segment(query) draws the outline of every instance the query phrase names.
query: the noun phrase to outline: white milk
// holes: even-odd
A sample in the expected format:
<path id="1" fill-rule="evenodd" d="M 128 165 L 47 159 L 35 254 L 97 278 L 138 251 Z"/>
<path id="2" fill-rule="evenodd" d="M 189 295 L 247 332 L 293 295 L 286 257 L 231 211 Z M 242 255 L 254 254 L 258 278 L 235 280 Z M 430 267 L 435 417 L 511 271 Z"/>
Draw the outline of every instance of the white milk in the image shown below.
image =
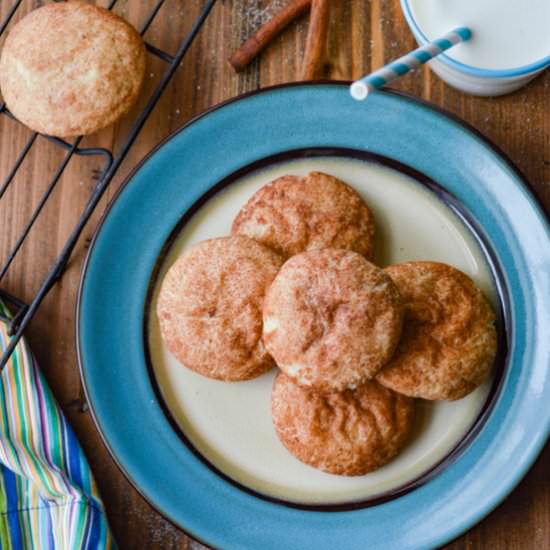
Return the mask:
<path id="1" fill-rule="evenodd" d="M 416 478 L 447 455 L 461 439 L 478 415 L 486 400 L 490 383 L 484 385 L 462 400 L 446 403 L 419 401 L 416 429 L 411 442 L 397 458 L 379 470 L 364 476 L 351 478 L 327 474 L 303 464 L 291 455 L 278 440 L 271 421 L 270 397 L 274 371 L 248 382 L 228 383 L 207 379 L 183 367 L 164 347 L 160 338 L 157 318 L 153 313 L 149 329 L 152 363 L 161 391 L 170 410 L 183 431 L 203 456 L 233 479 L 264 494 L 303 503 L 337 503 L 363 499 L 398 487 Z M 375 215 L 377 234 L 376 262 L 381 266 L 409 260 L 430 259 L 449 263 L 469 274 L 494 302 L 495 296 L 492 279 L 478 246 L 459 219 L 429 191 L 413 180 L 391 169 L 370 163 L 343 158 L 315 158 L 284 163 L 250 174 L 217 194 L 203 206 L 183 229 L 161 269 L 160 280 L 168 268 L 185 249 L 201 240 L 228 234 L 234 217 L 250 196 L 263 185 L 276 177 L 286 174 L 304 175 L 314 169 L 335 175 L 350 184 L 367 200 Z M 151 307 L 155 311 L 156 293 Z"/>
<path id="2" fill-rule="evenodd" d="M 550 54 L 550 0 L 408 0 L 414 18 L 422 31 L 429 39 L 434 39 L 457 27 L 467 26 L 474 32 L 471 41 L 455 46 L 446 53 L 450 57 L 465 64 L 484 69 L 500 70 L 518 68 L 540 60 Z"/>

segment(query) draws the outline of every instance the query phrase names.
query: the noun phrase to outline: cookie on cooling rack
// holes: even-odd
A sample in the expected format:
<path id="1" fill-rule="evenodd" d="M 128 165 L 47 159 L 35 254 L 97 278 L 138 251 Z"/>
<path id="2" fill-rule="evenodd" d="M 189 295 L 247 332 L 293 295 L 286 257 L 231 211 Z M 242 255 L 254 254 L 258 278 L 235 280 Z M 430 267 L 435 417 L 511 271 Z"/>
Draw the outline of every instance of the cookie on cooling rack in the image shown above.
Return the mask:
<path id="1" fill-rule="evenodd" d="M 399 292 L 389 276 L 358 253 L 346 250 L 325 249 L 310 251 L 294 256 L 285 263 L 267 292 L 263 312 L 265 345 L 283 371 L 301 385 L 313 387 L 320 391 L 339 391 L 355 387 L 372 378 L 391 357 L 398 342 L 402 324 L 402 304 Z"/>
<path id="2" fill-rule="evenodd" d="M 390 266 L 385 269 L 400 290 L 405 306 L 405 319 L 402 338 L 392 359 L 377 376 L 377 380 L 386 387 L 409 396 L 433 400 L 454 400 L 464 397 L 486 380 L 494 363 L 497 347 L 495 315 L 488 301 L 467 275 L 448 265 L 434 262 L 418 261 Z"/>
<path id="3" fill-rule="evenodd" d="M 365 383 L 354 390 L 323 394 L 299 386 L 283 373 L 278 373 L 272 391 L 272 416 L 277 435 L 285 447 L 302 462 L 329 473 L 350 476 L 363 475 L 383 466 L 398 454 L 407 441 L 413 429 L 414 417 L 414 400 L 394 392 L 373 381 Z"/>
<path id="4" fill-rule="evenodd" d="M 236 381 L 250 379 L 260 375 L 274 366 L 273 360 L 267 352 L 262 342 L 262 308 L 266 290 L 275 277 L 282 263 L 282 258 L 268 248 L 245 236 L 235 236 L 208 240 L 199 243 L 186 252 L 168 271 L 161 285 L 157 303 L 157 314 L 160 324 L 161 335 L 170 352 L 185 366 L 207 377 L 227 381 Z"/>
<path id="5" fill-rule="evenodd" d="M 303 177 L 289 175 L 278 178 L 261 188 L 254 194 L 240 211 L 233 223 L 232 233 L 245 235 L 268 246 L 286 258 L 307 250 L 326 248 L 337 248 L 353 250 L 369 258 L 374 254 L 374 218 L 367 205 L 355 190 L 342 181 L 331 175 L 319 172 L 312 172 Z"/>
<path id="6" fill-rule="evenodd" d="M 0 58 L 0 86 L 4 100 L 15 117 L 35 131 L 59 137 L 67 137 L 92 133 L 113 123 L 129 110 L 137 99 L 145 75 L 146 55 L 143 40 L 131 25 L 110 11 L 91 4 L 78 2 L 50 3 L 33 11 L 16 24 L 7 37 Z"/>

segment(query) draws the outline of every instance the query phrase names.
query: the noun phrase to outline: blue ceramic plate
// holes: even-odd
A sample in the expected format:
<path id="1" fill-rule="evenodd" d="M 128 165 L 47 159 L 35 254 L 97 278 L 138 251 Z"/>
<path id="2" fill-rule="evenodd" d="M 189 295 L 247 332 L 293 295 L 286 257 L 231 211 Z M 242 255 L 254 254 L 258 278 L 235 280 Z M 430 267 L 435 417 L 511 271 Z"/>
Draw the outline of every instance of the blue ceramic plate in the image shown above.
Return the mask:
<path id="1" fill-rule="evenodd" d="M 267 549 L 347 548 L 396 549 L 436 547 L 454 538 L 485 516 L 514 488 L 540 452 L 550 431 L 550 337 L 550 231 L 543 212 L 516 169 L 492 146 L 470 128 L 423 103 L 394 93 L 376 93 L 361 105 L 350 98 L 346 84 L 288 85 L 249 95 L 221 106 L 194 120 L 159 147 L 131 175 L 104 218 L 92 244 L 82 278 L 78 309 L 77 331 L 81 373 L 95 421 L 115 460 L 134 485 L 159 511 L 196 538 L 214 547 Z M 506 364 L 485 414 L 453 460 L 406 491 L 398 491 L 368 506 L 356 505 L 336 509 L 297 507 L 260 496 L 237 485 L 210 467 L 180 436 L 157 393 L 147 363 L 146 321 L 149 288 L 165 245 L 174 230 L 219 183 L 244 168 L 264 159 L 290 151 L 305 150 L 349 150 L 402 164 L 436 182 L 475 226 L 488 248 L 503 290 L 508 348 Z"/>

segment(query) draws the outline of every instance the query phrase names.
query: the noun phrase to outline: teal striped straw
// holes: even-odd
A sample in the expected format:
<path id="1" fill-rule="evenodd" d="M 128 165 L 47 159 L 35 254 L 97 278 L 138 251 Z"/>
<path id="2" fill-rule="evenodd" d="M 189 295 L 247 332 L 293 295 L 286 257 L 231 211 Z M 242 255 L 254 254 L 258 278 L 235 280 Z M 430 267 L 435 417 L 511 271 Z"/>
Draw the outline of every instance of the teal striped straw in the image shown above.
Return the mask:
<path id="1" fill-rule="evenodd" d="M 350 87 L 350 92 L 353 98 L 360 101 L 365 99 L 371 91 L 378 89 L 388 84 L 412 70 L 432 59 L 453 46 L 461 42 L 469 40 L 472 35 L 471 30 L 465 27 L 460 27 L 446 34 L 442 37 L 420 47 L 374 72 L 352 83 Z"/>

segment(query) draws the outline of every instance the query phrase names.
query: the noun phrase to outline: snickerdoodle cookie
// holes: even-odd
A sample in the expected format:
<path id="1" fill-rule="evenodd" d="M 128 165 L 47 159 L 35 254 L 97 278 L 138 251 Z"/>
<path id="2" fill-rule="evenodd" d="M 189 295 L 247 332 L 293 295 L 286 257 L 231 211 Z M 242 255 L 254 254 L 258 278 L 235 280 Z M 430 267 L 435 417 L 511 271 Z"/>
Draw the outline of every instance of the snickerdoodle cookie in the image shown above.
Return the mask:
<path id="1" fill-rule="evenodd" d="M 488 301 L 468 276 L 453 267 L 440 263 L 420 261 L 391 266 L 385 269 L 400 290 L 405 306 L 405 319 L 402 338 L 392 359 L 377 376 L 377 380 L 387 387 L 409 396 L 435 400 L 456 400 L 470 393 L 488 377 L 495 358 L 497 343 L 495 324 L 495 315 Z"/>
<path id="2" fill-rule="evenodd" d="M 18 119 L 35 131 L 55 136 L 66 137 L 92 133 L 114 122 L 129 110 L 136 100 L 144 78 L 146 58 L 143 40 L 132 26 L 110 11 L 88 3 L 78 2 L 49 3 L 31 12 L 12 29 L 7 38 L 0 59 L 0 87 L 7 106 Z"/>
<path id="3" fill-rule="evenodd" d="M 340 180 L 330 175 L 319 172 L 312 172 L 303 177 L 289 175 L 281 177 L 264 186 L 255 193 L 240 211 L 233 224 L 232 233 L 246 235 L 268 246 L 286 258 L 307 250 L 326 248 L 337 248 L 354 250 L 370 259 L 374 248 L 374 219 L 368 207 L 356 191 Z"/>
<path id="4" fill-rule="evenodd" d="M 301 385 L 310 386 L 322 391 L 338 391 L 355 387 L 374 376 L 391 357 L 398 342 L 402 324 L 402 304 L 400 295 L 390 277 L 359 254 L 348 250 L 325 249 L 310 251 L 294 256 L 285 263 L 267 292 L 263 311 L 264 327 L 263 334 L 265 345 L 283 371 Z"/>
<path id="5" fill-rule="evenodd" d="M 195 245 L 181 256 L 168 271 L 161 285 L 157 305 L 157 314 L 160 324 L 161 335 L 170 352 L 187 367 L 207 377 L 228 381 L 236 381 L 254 378 L 268 370 L 274 365 L 262 342 L 262 310 L 265 292 L 281 267 L 282 259 L 276 253 L 253 240 L 243 236 L 234 236 L 203 241 Z"/>
<path id="6" fill-rule="evenodd" d="M 374 381 L 366 382 L 354 390 L 324 394 L 299 386 L 283 373 L 278 373 L 272 391 L 272 416 L 277 435 L 288 451 L 303 462 L 329 473 L 350 476 L 362 475 L 381 467 L 397 455 L 408 439 L 412 431 L 414 418 L 414 400 L 385 388 Z"/>

